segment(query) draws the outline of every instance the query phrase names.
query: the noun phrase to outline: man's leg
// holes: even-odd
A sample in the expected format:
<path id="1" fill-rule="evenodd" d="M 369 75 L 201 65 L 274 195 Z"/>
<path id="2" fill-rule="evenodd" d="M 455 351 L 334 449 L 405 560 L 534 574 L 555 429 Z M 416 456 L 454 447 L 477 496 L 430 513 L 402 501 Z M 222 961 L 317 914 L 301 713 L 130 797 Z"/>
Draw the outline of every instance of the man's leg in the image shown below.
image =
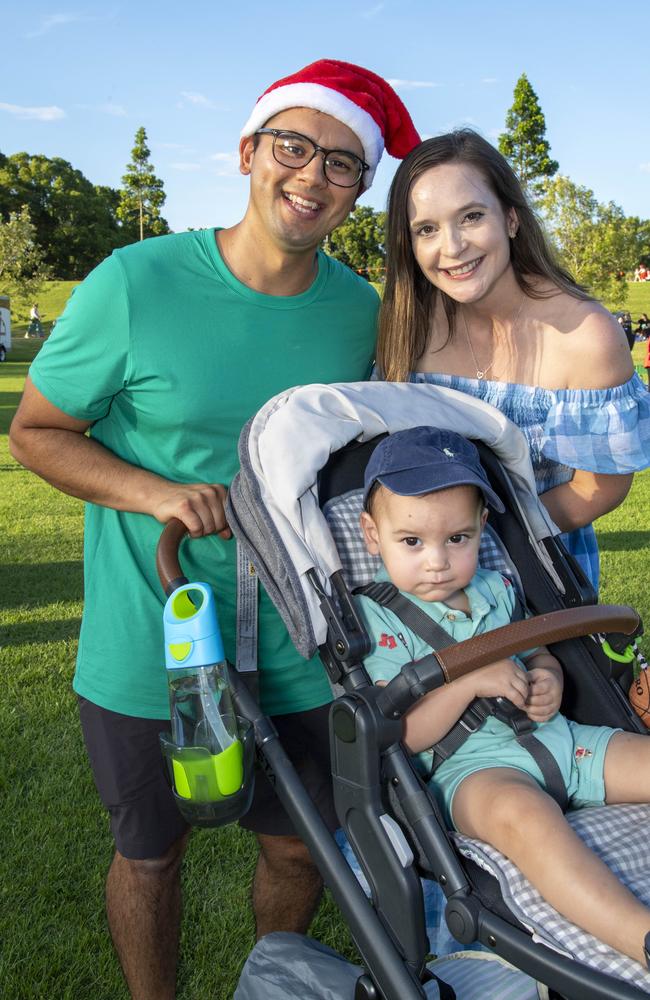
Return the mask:
<path id="1" fill-rule="evenodd" d="M 176 993 L 176 976 L 181 907 L 180 868 L 188 837 L 186 833 L 161 858 L 146 860 L 129 860 L 116 851 L 106 882 L 106 904 L 109 927 L 114 945 L 133 1000 L 174 1000 Z"/>
<path id="2" fill-rule="evenodd" d="M 133 1000 L 170 1000 L 174 999 L 181 904 L 180 885 L 180 868 L 189 833 L 188 825 L 178 811 L 166 777 L 158 735 L 160 731 L 168 728 L 168 721 L 136 718 L 109 711 L 80 697 L 79 702 L 81 724 L 98 792 L 109 814 L 116 851 L 107 877 L 106 904 L 110 931 Z"/>
<path id="3" fill-rule="evenodd" d="M 318 906 L 322 893 L 322 880 L 307 847 L 296 835 L 294 827 L 263 772 L 258 772 L 256 779 L 255 795 L 251 809 L 239 824 L 253 831 L 258 839 L 260 851 L 252 889 L 252 898 L 258 939 L 273 931 L 306 932 Z M 332 832 L 339 826 L 333 802 L 328 726 L 329 704 L 312 710 L 274 717 L 273 721 L 283 746 L 327 827 Z"/>
<path id="4" fill-rule="evenodd" d="M 323 885 L 320 875 L 312 860 L 307 848 L 301 840 L 294 836 L 275 836 L 257 834 L 260 850 L 253 884 L 252 897 L 257 939 L 273 931 L 291 931 L 303 934 L 307 932 L 321 898 Z"/>
<path id="5" fill-rule="evenodd" d="M 650 930 L 650 910 L 641 904 L 575 833 L 555 801 L 524 773 L 505 768 L 482 770 L 465 779 L 456 793 L 453 803 L 454 823 L 461 832 L 492 844 L 515 864 L 548 902 L 568 919 L 612 947 L 645 965 L 643 947 L 645 936 Z"/>

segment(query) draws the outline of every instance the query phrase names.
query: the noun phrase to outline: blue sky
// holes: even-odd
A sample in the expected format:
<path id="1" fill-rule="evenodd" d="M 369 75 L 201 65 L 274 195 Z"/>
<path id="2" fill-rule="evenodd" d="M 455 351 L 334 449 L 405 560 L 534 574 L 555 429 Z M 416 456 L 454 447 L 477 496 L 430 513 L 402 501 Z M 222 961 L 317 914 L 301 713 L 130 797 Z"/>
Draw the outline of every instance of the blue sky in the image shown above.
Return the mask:
<path id="1" fill-rule="evenodd" d="M 503 126 L 517 77 L 525 71 L 540 99 L 553 155 L 565 175 L 594 190 L 600 201 L 615 200 L 628 213 L 650 218 L 650 4 L 643 2 L 481 2 L 474 0 L 320 0 L 316 2 L 178 2 L 85 3 L 27 2 L 3 6 L 0 69 L 0 152 L 25 151 L 66 158 L 93 182 L 119 187 L 138 126 L 145 125 L 154 165 L 168 192 L 164 213 L 173 229 L 232 224 L 242 217 L 248 184 L 236 171 L 238 135 L 255 101 L 271 82 L 324 55 L 361 64 L 393 81 L 423 137 L 469 123 L 494 143 Z M 363 203 L 382 209 L 396 162 L 386 156 Z"/>

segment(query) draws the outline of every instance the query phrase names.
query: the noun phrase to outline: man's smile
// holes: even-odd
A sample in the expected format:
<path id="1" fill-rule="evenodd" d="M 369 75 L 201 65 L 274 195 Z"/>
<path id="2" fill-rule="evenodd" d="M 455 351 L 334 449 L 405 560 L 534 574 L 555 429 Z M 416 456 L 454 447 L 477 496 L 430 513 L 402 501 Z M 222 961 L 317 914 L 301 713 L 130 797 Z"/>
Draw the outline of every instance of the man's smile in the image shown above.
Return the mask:
<path id="1" fill-rule="evenodd" d="M 317 201 L 299 196 L 290 192 L 283 192 L 283 197 L 299 215 L 314 217 L 323 207 L 321 203 Z"/>

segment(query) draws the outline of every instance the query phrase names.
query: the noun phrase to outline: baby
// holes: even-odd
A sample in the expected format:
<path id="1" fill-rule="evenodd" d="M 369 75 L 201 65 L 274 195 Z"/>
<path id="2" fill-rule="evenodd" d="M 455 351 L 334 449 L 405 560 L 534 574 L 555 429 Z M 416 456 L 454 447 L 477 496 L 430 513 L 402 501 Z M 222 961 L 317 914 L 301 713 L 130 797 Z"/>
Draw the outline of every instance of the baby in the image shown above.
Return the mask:
<path id="1" fill-rule="evenodd" d="M 515 607 L 514 587 L 498 573 L 478 568 L 480 540 L 487 518 L 487 504 L 502 512 L 503 505 L 490 486 L 474 445 L 455 433 L 428 427 L 417 427 L 390 435 L 379 443 L 367 465 L 361 526 L 367 550 L 384 561 L 376 580 L 393 582 L 399 591 L 458 642 L 508 623 Z M 429 783 L 452 826 L 464 834 L 488 842 L 512 860 L 549 903 L 571 921 L 628 956 L 650 966 L 650 911 L 636 899 L 574 832 L 554 798 L 545 790 L 544 775 L 530 751 L 520 744 L 511 726 L 491 715 L 436 770 Z M 650 802 L 650 740 L 643 735 L 567 721 L 559 712 L 563 687 L 562 670 L 557 660 L 543 647 L 487 665 L 424 696 L 404 717 L 404 741 L 410 750 L 431 762 L 431 748 L 450 731 L 476 698 L 506 698 L 536 723 L 534 736 L 550 752 L 561 774 L 572 808 L 609 803 Z M 373 647 L 364 664 L 375 683 L 386 683 L 408 662 L 430 654 L 432 647 L 406 627 L 394 612 L 361 595 L 359 601 Z M 552 862 L 547 848 L 553 843 Z"/>

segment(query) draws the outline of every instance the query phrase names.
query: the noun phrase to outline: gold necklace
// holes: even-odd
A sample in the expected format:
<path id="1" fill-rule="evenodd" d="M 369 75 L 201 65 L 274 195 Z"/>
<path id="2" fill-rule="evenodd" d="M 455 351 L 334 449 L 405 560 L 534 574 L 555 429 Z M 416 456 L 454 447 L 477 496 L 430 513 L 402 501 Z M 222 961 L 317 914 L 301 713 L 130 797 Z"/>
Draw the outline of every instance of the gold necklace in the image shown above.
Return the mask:
<path id="1" fill-rule="evenodd" d="M 492 358 L 486 367 L 481 368 L 476 357 L 471 340 L 466 316 L 463 310 L 462 316 L 464 323 L 465 332 L 472 359 L 476 370 L 476 379 L 483 380 L 494 364 L 494 345 Z M 525 295 L 523 295 L 516 314 L 511 325 L 511 334 L 514 334 L 518 322 L 522 311 L 525 300 Z"/>

